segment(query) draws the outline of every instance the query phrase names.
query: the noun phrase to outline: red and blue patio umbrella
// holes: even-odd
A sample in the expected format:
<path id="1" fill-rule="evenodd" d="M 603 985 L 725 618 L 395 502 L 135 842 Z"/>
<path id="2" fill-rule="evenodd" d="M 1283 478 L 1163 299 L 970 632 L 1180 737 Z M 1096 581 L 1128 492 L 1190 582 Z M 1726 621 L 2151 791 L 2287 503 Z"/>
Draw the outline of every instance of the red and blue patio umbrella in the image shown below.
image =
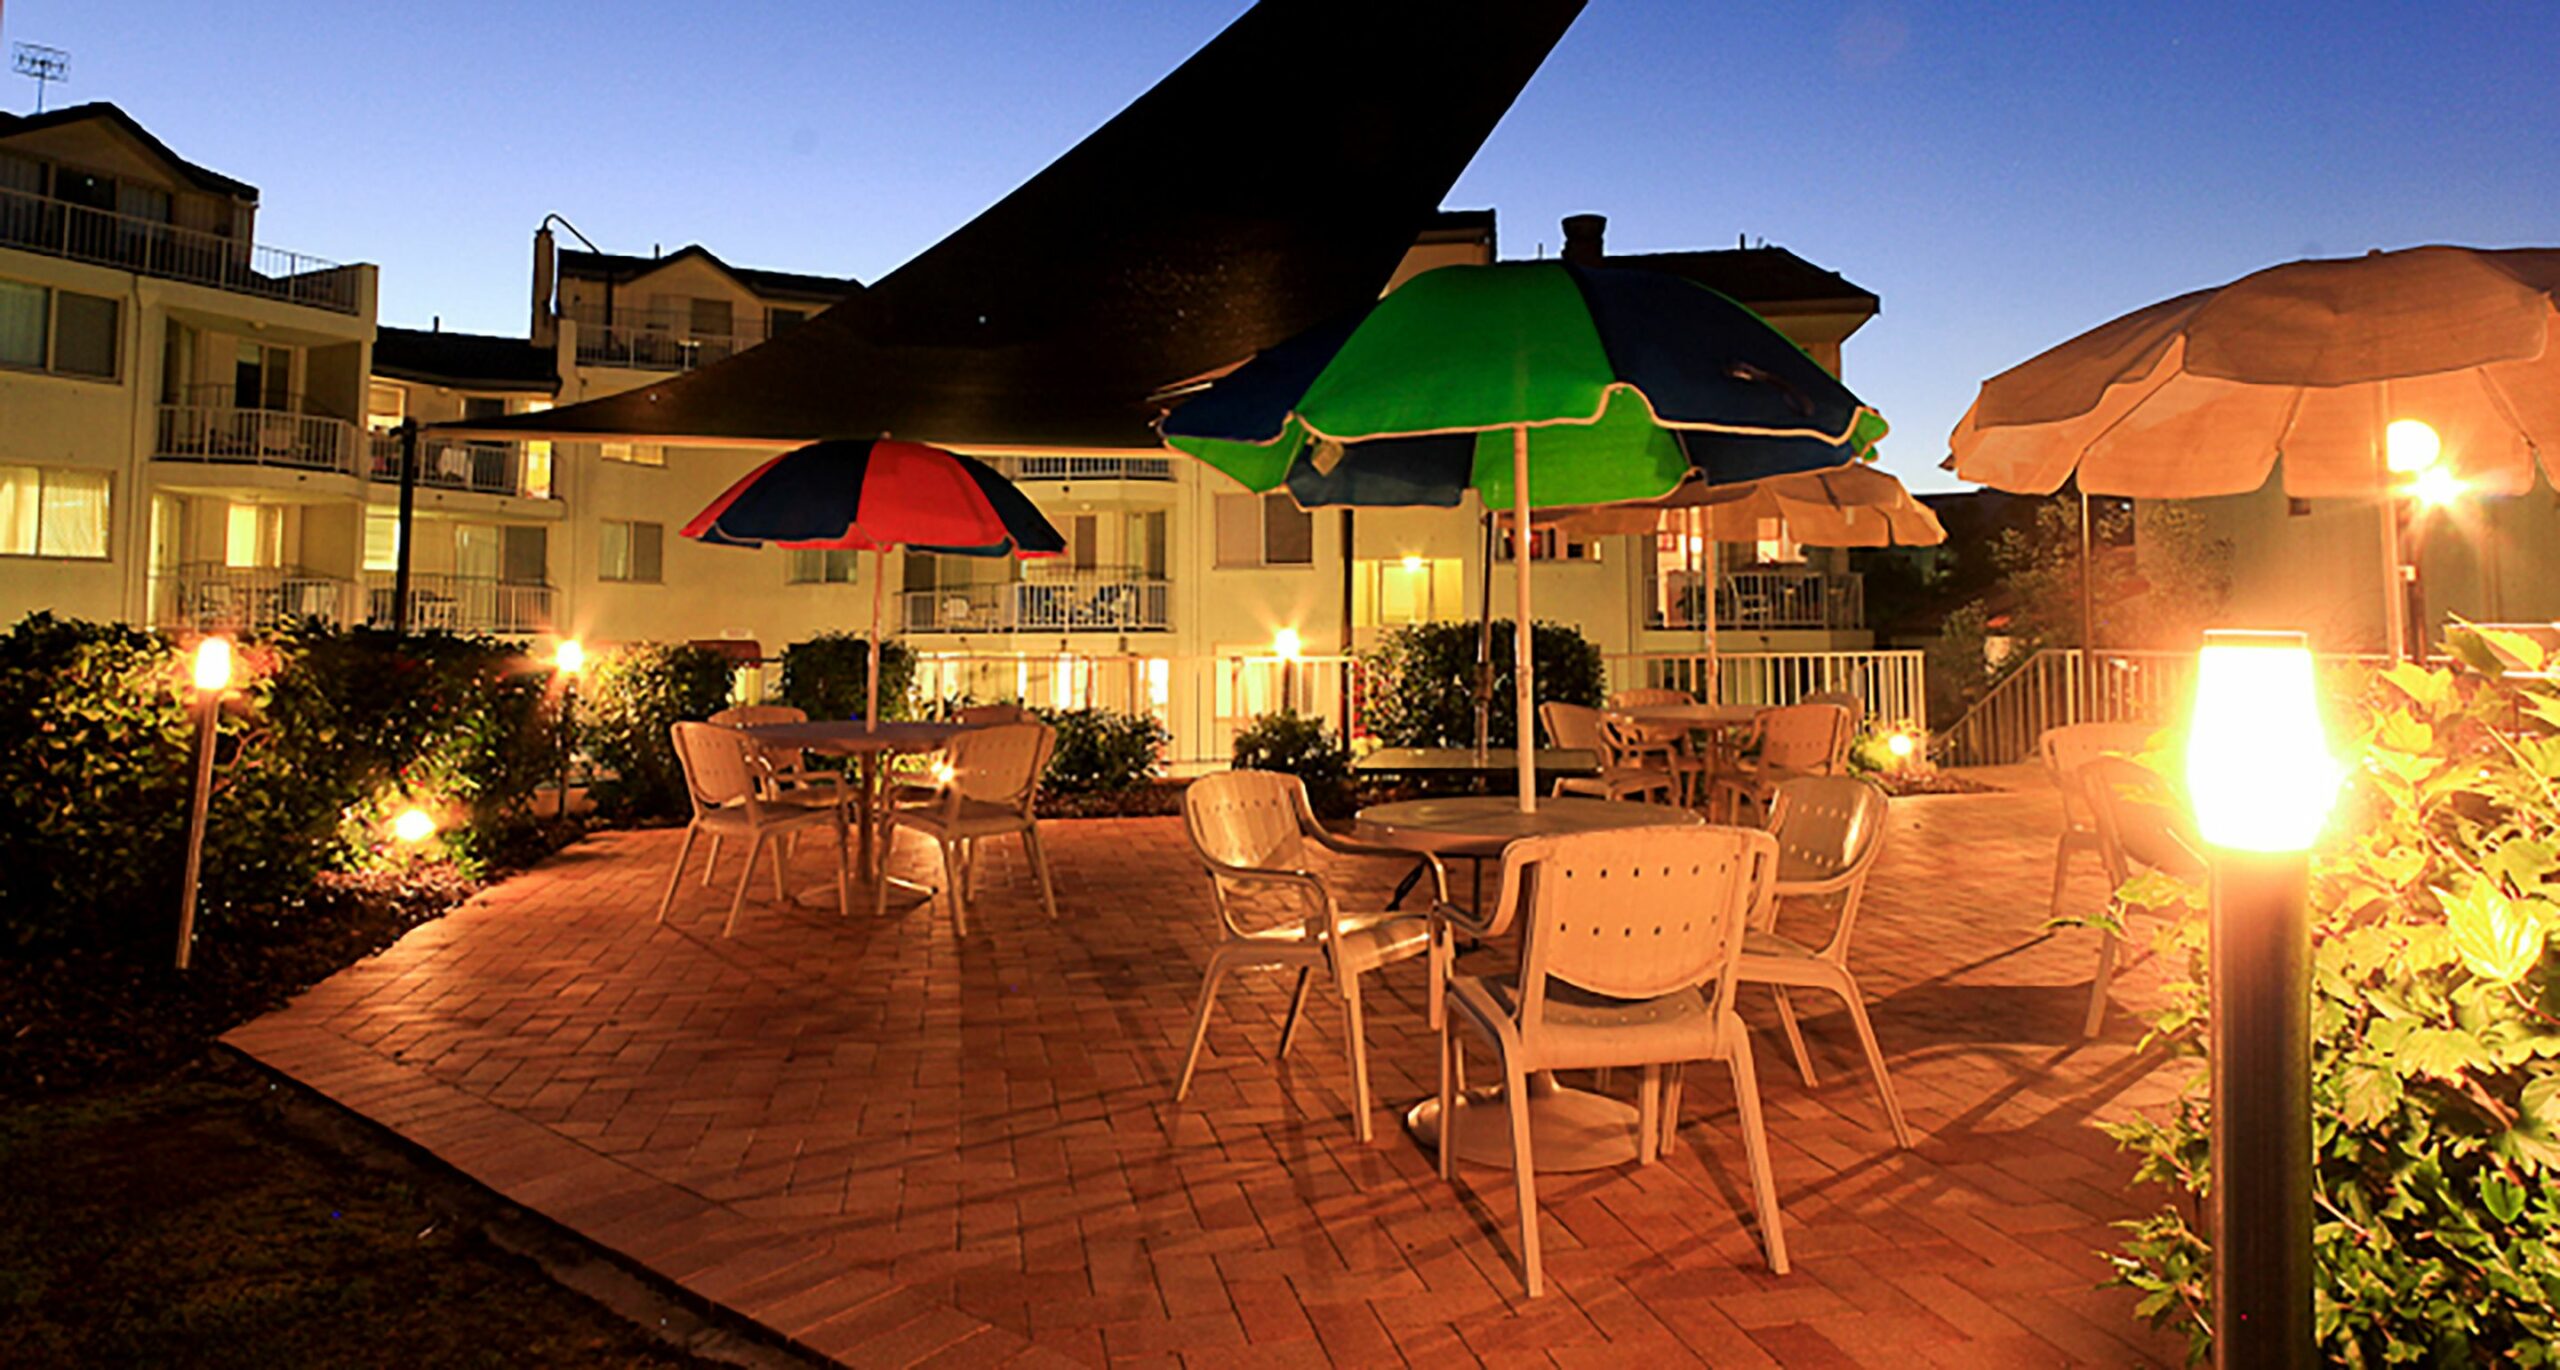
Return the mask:
<path id="1" fill-rule="evenodd" d="M 865 439 L 820 441 L 773 458 L 742 478 L 679 530 L 682 536 L 717 545 L 759 547 L 769 543 L 790 549 L 872 550 L 876 553 L 866 727 L 877 728 L 881 603 L 886 551 L 892 547 L 967 556 L 1028 558 L 1061 555 L 1066 542 L 1029 499 L 996 471 L 974 458 L 915 442 Z"/>

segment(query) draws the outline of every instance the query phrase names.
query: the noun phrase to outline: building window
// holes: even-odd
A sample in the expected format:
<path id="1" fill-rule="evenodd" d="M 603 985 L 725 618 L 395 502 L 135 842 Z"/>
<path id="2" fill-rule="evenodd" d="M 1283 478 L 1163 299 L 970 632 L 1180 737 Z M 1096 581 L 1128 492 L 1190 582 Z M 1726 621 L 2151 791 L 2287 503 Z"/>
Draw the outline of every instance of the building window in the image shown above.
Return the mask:
<path id="1" fill-rule="evenodd" d="M 768 310 L 768 336 L 777 336 L 806 322 L 811 313 L 806 309 L 773 307 Z"/>
<path id="2" fill-rule="evenodd" d="M 601 557 L 600 578 L 607 581 L 657 583 L 661 581 L 662 525 L 651 522 L 607 520 L 601 524 Z"/>
<path id="3" fill-rule="evenodd" d="M 1803 563 L 1806 559 L 1803 549 L 1793 538 L 1790 530 L 1783 519 L 1771 517 L 1757 520 L 1755 552 L 1757 563 L 1765 565 Z"/>
<path id="4" fill-rule="evenodd" d="M 1310 565 L 1313 558 L 1313 514 L 1300 508 L 1284 491 L 1264 495 L 1221 495 L 1216 498 L 1217 564 L 1223 567 Z"/>
<path id="5" fill-rule="evenodd" d="M 368 509 L 365 522 L 365 539 L 363 555 L 363 569 L 369 571 L 390 571 L 396 569 L 399 543 L 399 520 L 396 511 Z"/>
<path id="6" fill-rule="evenodd" d="M 690 334 L 697 338 L 726 339 L 732 332 L 732 305 L 730 300 L 697 297 L 690 299 L 689 316 Z"/>
<path id="7" fill-rule="evenodd" d="M 0 465 L 0 555 L 77 559 L 104 559 L 108 554 L 109 481 L 107 473 L 26 466 Z"/>
<path id="8" fill-rule="evenodd" d="M 235 568 L 274 568 L 284 565 L 285 508 L 275 505 L 233 503 L 227 508 L 224 565 Z"/>
<path id="9" fill-rule="evenodd" d="M 121 304 L 115 299 L 0 280 L 0 365 L 91 379 L 115 381 L 118 374 Z"/>
<path id="10" fill-rule="evenodd" d="M 400 386 L 375 383 L 368 385 L 366 423 L 368 428 L 375 431 L 389 431 L 397 428 L 406 418 L 406 391 Z"/>
<path id="11" fill-rule="evenodd" d="M 1599 543 L 1596 539 L 1563 536 L 1555 527 L 1532 527 L 1531 534 L 1531 560 L 1536 561 L 1600 561 Z M 1499 559 L 1506 562 L 1513 560 L 1515 536 L 1510 527 L 1504 526 L 1498 539 Z"/>
<path id="12" fill-rule="evenodd" d="M 1421 623 L 1456 621 L 1464 618 L 1465 573 L 1463 559 L 1412 557 L 1358 561 L 1355 566 L 1353 622 L 1355 627 L 1379 627 Z"/>
<path id="13" fill-rule="evenodd" d="M 599 453 L 604 461 L 651 467 L 663 467 L 666 462 L 663 445 L 622 442 L 603 442 Z"/>
<path id="14" fill-rule="evenodd" d="M 791 584 L 856 584 L 859 551 L 855 549 L 790 549 L 787 580 Z"/>

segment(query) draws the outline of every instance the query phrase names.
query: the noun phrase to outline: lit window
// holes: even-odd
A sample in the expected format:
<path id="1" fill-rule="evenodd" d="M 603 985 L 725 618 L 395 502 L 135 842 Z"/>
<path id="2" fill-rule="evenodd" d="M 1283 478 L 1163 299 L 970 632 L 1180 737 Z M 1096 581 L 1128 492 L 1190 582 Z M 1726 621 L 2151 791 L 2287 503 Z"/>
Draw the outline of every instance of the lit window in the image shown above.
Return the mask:
<path id="1" fill-rule="evenodd" d="M 1761 564 L 1800 563 L 1805 560 L 1803 549 L 1796 543 L 1783 519 L 1771 517 L 1757 520 L 1756 559 Z"/>
<path id="2" fill-rule="evenodd" d="M 600 551 L 600 578 L 607 581 L 658 583 L 661 579 L 662 525 L 651 522 L 608 520 L 601 524 Z"/>
<path id="3" fill-rule="evenodd" d="M 406 391 L 398 385 L 378 384 L 368 385 L 366 422 L 369 429 L 376 431 L 388 431 L 397 428 L 406 416 Z"/>
<path id="4" fill-rule="evenodd" d="M 652 467 L 663 467 L 665 460 L 664 449 L 661 445 L 623 442 L 606 442 L 601 445 L 601 456 L 604 461 Z"/>
<path id="5" fill-rule="evenodd" d="M 366 517 L 363 569 L 370 571 L 396 570 L 399 539 L 399 523 L 397 513 L 393 511 L 368 509 Z"/>
<path id="6" fill-rule="evenodd" d="M 857 581 L 856 569 L 859 553 L 856 549 L 820 549 L 790 549 L 787 582 L 794 584 L 851 584 Z"/>
<path id="7" fill-rule="evenodd" d="M 109 483 L 106 473 L 26 466 L 0 466 L 0 554 L 71 559 L 102 559 L 107 555 Z"/>
<path id="8" fill-rule="evenodd" d="M 1464 617 L 1464 562 L 1460 559 L 1413 556 L 1382 560 L 1362 560 L 1355 566 L 1353 619 L 1355 627 L 1378 627 L 1430 622 L 1458 621 Z"/>
<path id="9" fill-rule="evenodd" d="M 1531 561 L 1595 561 L 1601 560 L 1599 542 L 1595 539 L 1563 536 L 1555 527 L 1531 527 Z M 1499 559 L 1506 562 L 1514 559 L 1514 534 L 1506 522 L 1498 541 Z"/>
<path id="10" fill-rule="evenodd" d="M 224 565 L 235 568 L 278 567 L 283 564 L 283 553 L 285 510 L 281 506 L 234 503 L 227 508 Z"/>

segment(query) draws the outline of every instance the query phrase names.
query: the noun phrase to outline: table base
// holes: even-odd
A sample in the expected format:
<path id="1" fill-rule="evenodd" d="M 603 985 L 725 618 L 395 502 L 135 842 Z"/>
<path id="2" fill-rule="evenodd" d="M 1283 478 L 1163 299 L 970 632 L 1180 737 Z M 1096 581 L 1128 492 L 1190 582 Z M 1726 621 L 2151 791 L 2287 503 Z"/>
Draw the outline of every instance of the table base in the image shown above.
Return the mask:
<path id="1" fill-rule="evenodd" d="M 1554 1084 L 1543 1077 L 1533 1077 L 1529 1086 L 1534 1169 L 1539 1173 L 1588 1171 L 1622 1165 L 1637 1159 L 1638 1109 L 1602 1095 Z M 1462 1116 L 1455 1149 L 1457 1158 L 1474 1165 L 1511 1168 L 1509 1110 L 1500 1086 L 1469 1090 L 1455 1103 Z M 1436 1150 L 1441 1123 L 1439 1100 L 1427 1097 L 1405 1113 L 1406 1127 L 1428 1152 Z"/>

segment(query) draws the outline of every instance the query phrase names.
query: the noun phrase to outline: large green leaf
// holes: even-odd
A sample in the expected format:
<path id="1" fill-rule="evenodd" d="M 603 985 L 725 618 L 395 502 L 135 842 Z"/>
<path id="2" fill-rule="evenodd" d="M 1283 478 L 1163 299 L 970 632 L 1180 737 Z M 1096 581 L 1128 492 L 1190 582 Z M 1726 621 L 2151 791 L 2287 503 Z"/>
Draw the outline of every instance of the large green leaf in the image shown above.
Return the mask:
<path id="1" fill-rule="evenodd" d="M 2470 880 L 2459 894 L 2438 892 L 2445 908 L 2455 951 L 2467 969 L 2475 974 L 2502 984 L 2516 981 L 2534 966 L 2542 951 L 2546 935 L 2540 922 L 2529 912 L 2520 908 L 2489 880 Z"/>

